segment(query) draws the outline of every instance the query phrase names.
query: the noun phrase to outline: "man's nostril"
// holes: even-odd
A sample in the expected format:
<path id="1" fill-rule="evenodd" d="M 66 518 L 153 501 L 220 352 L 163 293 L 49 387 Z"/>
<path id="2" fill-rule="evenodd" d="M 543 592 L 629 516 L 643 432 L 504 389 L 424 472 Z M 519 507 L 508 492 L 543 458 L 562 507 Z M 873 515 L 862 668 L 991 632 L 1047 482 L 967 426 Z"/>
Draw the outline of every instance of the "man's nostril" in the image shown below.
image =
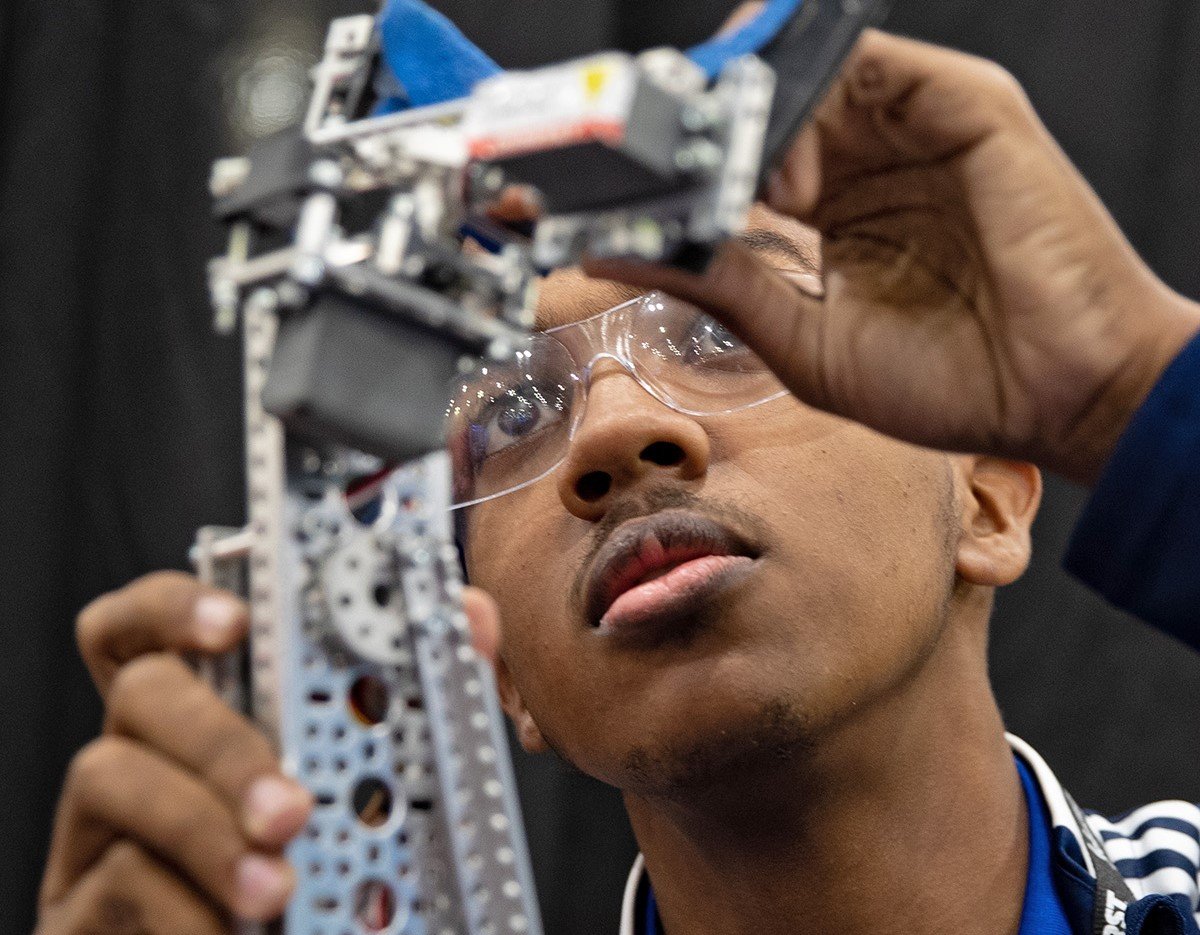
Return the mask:
<path id="1" fill-rule="evenodd" d="M 576 492 L 579 497 L 586 502 L 594 502 L 605 496 L 611 488 L 612 478 L 608 473 L 597 471 L 584 475 L 576 483 Z"/>
<path id="2" fill-rule="evenodd" d="M 641 453 L 641 459 L 663 467 L 673 467 L 683 463 L 686 457 L 685 453 L 681 447 L 673 443 L 661 442 L 655 442 L 644 449 Z"/>

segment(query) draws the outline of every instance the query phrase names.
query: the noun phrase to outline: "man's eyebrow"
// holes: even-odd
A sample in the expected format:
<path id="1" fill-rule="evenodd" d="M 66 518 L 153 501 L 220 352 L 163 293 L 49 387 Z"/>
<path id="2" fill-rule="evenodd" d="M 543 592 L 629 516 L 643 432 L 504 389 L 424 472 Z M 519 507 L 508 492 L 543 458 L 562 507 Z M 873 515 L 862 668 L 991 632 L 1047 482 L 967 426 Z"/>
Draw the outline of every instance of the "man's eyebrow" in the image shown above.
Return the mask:
<path id="1" fill-rule="evenodd" d="M 645 290 L 617 282 L 601 281 L 591 281 L 584 297 L 575 301 L 556 302 L 553 307 L 541 306 L 538 311 L 536 329 L 543 330 L 585 319 L 611 308 L 624 304 L 645 294 Z"/>
<path id="2" fill-rule="evenodd" d="M 739 234 L 735 240 L 757 251 L 768 252 L 783 256 L 796 263 L 803 271 L 818 275 L 822 272 L 815 256 L 800 243 L 782 234 L 767 229 L 755 229 Z"/>

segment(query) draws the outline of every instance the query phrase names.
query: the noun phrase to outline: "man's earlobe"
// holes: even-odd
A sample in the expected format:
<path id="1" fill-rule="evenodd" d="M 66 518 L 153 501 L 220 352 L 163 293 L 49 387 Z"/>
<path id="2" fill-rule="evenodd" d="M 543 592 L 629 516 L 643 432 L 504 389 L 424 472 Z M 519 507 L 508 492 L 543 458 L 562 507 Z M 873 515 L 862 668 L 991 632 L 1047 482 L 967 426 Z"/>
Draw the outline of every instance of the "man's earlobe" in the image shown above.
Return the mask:
<path id="1" fill-rule="evenodd" d="M 513 682 L 511 673 L 502 655 L 498 655 L 493 663 L 502 707 L 514 726 L 517 737 L 523 749 L 529 754 L 541 754 L 549 751 L 550 747 L 531 714 L 525 706 L 519 691 Z"/>
<path id="2" fill-rule="evenodd" d="M 1040 471 L 1032 464 L 991 457 L 976 456 L 965 459 L 963 480 L 966 488 L 961 499 L 961 533 L 957 547 L 956 568 L 958 575 L 969 583 L 990 587 L 1001 587 L 1015 582 L 1027 569 L 1031 556 L 1031 528 L 1041 502 L 1042 482 Z"/>

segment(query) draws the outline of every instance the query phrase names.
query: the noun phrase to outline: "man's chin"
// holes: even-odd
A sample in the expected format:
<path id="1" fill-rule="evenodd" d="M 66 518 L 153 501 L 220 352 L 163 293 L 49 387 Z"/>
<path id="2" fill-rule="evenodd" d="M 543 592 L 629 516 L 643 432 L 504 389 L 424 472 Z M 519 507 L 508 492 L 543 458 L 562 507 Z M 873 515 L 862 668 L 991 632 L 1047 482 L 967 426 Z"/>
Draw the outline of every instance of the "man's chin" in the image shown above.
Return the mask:
<path id="1" fill-rule="evenodd" d="M 778 773 L 806 754 L 814 746 L 814 720 L 785 699 L 776 699 L 760 703 L 753 713 L 743 713 L 738 722 L 717 724 L 698 716 L 694 725 L 705 729 L 703 734 L 678 732 L 658 743 L 635 746 L 623 759 L 617 784 L 624 793 L 649 797 L 694 798 L 710 791 L 722 795 L 737 787 Z"/>

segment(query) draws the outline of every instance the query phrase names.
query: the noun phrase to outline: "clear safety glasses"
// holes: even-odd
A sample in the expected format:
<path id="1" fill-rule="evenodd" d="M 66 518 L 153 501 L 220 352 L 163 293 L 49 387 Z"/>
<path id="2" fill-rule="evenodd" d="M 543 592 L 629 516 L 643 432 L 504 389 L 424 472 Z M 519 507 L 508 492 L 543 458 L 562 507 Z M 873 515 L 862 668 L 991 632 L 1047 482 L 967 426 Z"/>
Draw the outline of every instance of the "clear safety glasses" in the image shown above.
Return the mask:
<path id="1" fill-rule="evenodd" d="M 694 306 L 660 293 L 652 293 L 587 319 L 532 335 L 507 363 L 482 362 L 455 380 L 447 413 L 447 437 L 453 465 L 455 510 L 467 507 L 519 490 L 548 476 L 565 460 L 572 437 L 583 420 L 592 371 L 600 360 L 615 360 L 653 397 L 673 410 L 698 417 L 734 413 L 780 398 L 787 392 L 768 367 L 724 326 Z"/>

